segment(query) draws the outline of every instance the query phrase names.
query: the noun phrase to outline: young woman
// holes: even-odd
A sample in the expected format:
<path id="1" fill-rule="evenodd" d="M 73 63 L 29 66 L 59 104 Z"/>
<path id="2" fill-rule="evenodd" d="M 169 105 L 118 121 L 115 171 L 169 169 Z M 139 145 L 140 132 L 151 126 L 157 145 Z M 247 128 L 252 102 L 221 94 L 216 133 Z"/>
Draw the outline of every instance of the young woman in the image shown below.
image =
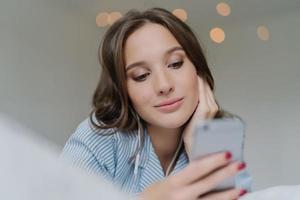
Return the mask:
<path id="1" fill-rule="evenodd" d="M 195 125 L 198 121 L 214 118 L 226 117 L 224 113 L 217 104 L 213 94 L 214 81 L 198 41 L 190 28 L 171 13 L 161 8 L 153 8 L 143 12 L 131 11 L 112 25 L 106 33 L 99 49 L 99 55 L 102 68 L 101 77 L 93 98 L 93 110 L 89 118 L 82 122 L 68 141 L 64 149 L 64 153 L 74 164 L 84 168 L 90 172 L 103 176 L 130 193 L 139 194 L 142 199 L 236 199 L 247 192 L 244 188 L 235 188 L 219 192 L 208 192 L 225 179 L 235 175 L 245 168 L 245 163 L 237 161 L 231 161 L 231 152 L 224 152 L 209 156 L 198 161 L 189 162 L 189 156 L 192 140 L 191 135 Z"/>

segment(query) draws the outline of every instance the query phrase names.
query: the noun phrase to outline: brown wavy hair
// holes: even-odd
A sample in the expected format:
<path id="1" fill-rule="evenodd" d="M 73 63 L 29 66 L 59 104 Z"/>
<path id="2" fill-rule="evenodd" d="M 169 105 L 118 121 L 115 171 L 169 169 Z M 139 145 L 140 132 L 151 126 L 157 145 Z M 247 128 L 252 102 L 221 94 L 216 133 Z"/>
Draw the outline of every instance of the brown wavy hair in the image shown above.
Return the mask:
<path id="1" fill-rule="evenodd" d="M 211 90 L 214 90 L 214 80 L 201 47 L 195 35 L 189 26 L 183 22 L 167 10 L 160 8 L 153 8 L 142 12 L 135 10 L 131 10 L 118 20 L 107 30 L 99 47 L 98 53 L 100 65 L 102 66 L 102 70 L 100 80 L 94 93 L 92 102 L 93 108 L 90 116 L 90 120 L 95 128 L 104 129 L 114 128 L 121 131 L 131 131 L 140 128 L 138 115 L 133 108 L 128 95 L 126 80 L 124 48 L 127 38 L 136 30 L 148 23 L 154 23 L 162 25 L 170 31 L 184 50 L 188 57 L 194 65 L 199 76 L 210 85 Z M 224 116 L 225 112 L 220 109 L 214 118 L 218 118 Z M 145 123 L 142 119 L 141 123 Z"/>

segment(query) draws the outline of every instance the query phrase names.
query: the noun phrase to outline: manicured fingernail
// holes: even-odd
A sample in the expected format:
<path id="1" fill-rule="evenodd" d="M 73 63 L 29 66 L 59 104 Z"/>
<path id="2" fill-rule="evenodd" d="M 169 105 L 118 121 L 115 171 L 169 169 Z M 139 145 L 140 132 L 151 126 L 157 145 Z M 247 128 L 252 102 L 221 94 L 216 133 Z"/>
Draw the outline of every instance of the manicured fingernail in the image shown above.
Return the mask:
<path id="1" fill-rule="evenodd" d="M 242 196 L 246 194 L 247 192 L 247 190 L 243 189 L 242 189 L 239 194 L 239 196 Z"/>
<path id="2" fill-rule="evenodd" d="M 230 152 L 226 152 L 225 155 L 226 160 L 230 160 L 232 158 L 232 154 Z"/>
<path id="3" fill-rule="evenodd" d="M 239 164 L 237 168 L 239 171 L 244 169 L 246 167 L 246 163 L 243 162 Z"/>

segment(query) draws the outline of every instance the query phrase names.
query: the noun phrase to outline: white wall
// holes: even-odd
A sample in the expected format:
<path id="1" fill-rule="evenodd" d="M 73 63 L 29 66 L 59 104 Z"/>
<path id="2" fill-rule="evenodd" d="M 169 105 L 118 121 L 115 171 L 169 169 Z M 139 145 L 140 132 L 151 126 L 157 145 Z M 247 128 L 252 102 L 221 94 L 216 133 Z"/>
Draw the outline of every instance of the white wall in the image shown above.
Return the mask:
<path id="1" fill-rule="evenodd" d="M 34 130 L 44 135 L 58 144 L 63 145 L 67 138 L 81 120 L 87 116 L 90 110 L 91 97 L 100 72 L 97 57 L 98 40 L 97 31 L 94 20 L 90 20 L 69 1 L 28 0 L 24 1 L 12 0 L 1 0 L 0 5 L 0 98 L 0 112 L 3 112 L 19 121 Z"/>
<path id="2" fill-rule="evenodd" d="M 90 104 L 92 93 L 97 83 L 99 70 L 97 58 L 97 51 L 99 39 L 105 29 L 95 28 L 95 21 L 96 11 L 111 10 L 118 10 L 117 5 L 109 10 L 109 5 L 101 8 L 100 3 L 93 1 L 99 8 L 94 7 L 92 12 L 77 1 L 58 1 L 36 0 L 19 1 L 15 0 L 5 0 L 0 2 L 0 111 L 5 113 L 62 146 L 79 122 L 87 116 L 90 110 Z M 243 117 L 247 123 L 247 138 L 245 155 L 250 171 L 254 178 L 254 189 L 259 189 L 275 185 L 290 184 L 299 184 L 300 176 L 298 172 L 300 165 L 298 153 L 300 149 L 300 119 L 298 115 L 300 108 L 298 101 L 300 94 L 298 77 L 300 73 L 299 63 L 298 59 L 300 54 L 300 12 L 294 11 L 290 13 L 286 11 L 262 18 L 258 17 L 247 20 L 247 24 L 239 23 L 234 23 L 230 26 L 225 26 L 226 40 L 222 45 L 213 44 L 209 39 L 207 34 L 210 28 L 219 24 L 210 24 L 209 17 L 198 19 L 191 17 L 188 22 L 200 35 L 208 55 L 208 59 L 216 80 L 216 93 L 219 101 L 223 107 Z M 264 43 L 256 38 L 256 25 L 264 24 L 269 28 L 271 35 L 270 41 Z M 138 4 L 131 7 L 144 7 Z M 153 4 L 149 2 L 149 6 L 160 6 Z M 125 7 L 130 7 L 129 2 Z M 219 19 L 215 17 L 214 22 Z"/>
<path id="3" fill-rule="evenodd" d="M 245 154 L 249 168 L 254 178 L 254 189 L 269 187 L 273 185 L 294 184 L 300 184 L 300 176 L 299 172 L 300 166 L 299 154 L 300 150 L 300 119 L 299 115 L 300 107 L 299 101 L 300 95 L 300 80 L 299 82 L 300 70 L 299 60 L 300 52 L 300 12 L 288 12 L 262 19 L 258 19 L 249 23 L 231 27 L 225 27 L 226 39 L 222 45 L 215 45 L 204 37 L 210 63 L 213 69 L 216 81 L 216 94 L 223 107 L 243 117 L 247 123 L 247 138 Z M 270 33 L 270 40 L 266 42 L 259 40 L 256 35 L 256 27 L 262 24 L 266 25 L 269 29 Z"/>

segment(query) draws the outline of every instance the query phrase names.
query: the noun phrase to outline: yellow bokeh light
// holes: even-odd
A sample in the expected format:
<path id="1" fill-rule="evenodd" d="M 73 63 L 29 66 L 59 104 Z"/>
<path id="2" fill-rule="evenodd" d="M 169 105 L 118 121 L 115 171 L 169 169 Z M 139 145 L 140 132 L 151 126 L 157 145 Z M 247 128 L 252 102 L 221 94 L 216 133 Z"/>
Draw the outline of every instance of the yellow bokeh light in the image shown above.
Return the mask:
<path id="1" fill-rule="evenodd" d="M 211 28 L 210 35 L 210 36 L 212 40 L 213 41 L 217 43 L 222 43 L 225 39 L 225 31 L 224 33 L 223 29 L 217 27 L 212 29 Z"/>
<path id="2" fill-rule="evenodd" d="M 268 28 L 264 26 L 259 26 L 257 29 L 257 34 L 258 38 L 264 41 L 265 41 L 269 40 L 270 36 L 270 34 Z"/>
<path id="3" fill-rule="evenodd" d="M 99 27 L 103 27 L 108 25 L 108 18 L 109 14 L 106 12 L 103 12 L 99 13 L 96 17 L 96 25 Z"/>
<path id="4" fill-rule="evenodd" d="M 178 18 L 184 22 L 186 21 L 188 16 L 186 11 L 183 9 L 176 9 L 172 12 L 173 14 L 174 15 Z"/>
<path id="5" fill-rule="evenodd" d="M 108 19 L 108 24 L 111 25 L 120 18 L 122 17 L 122 14 L 119 12 L 113 12 L 109 14 Z"/>
<path id="6" fill-rule="evenodd" d="M 229 16 L 231 12 L 231 9 L 229 5 L 225 3 L 222 2 L 222 3 L 217 4 L 216 9 L 219 14 L 223 16 Z"/>

